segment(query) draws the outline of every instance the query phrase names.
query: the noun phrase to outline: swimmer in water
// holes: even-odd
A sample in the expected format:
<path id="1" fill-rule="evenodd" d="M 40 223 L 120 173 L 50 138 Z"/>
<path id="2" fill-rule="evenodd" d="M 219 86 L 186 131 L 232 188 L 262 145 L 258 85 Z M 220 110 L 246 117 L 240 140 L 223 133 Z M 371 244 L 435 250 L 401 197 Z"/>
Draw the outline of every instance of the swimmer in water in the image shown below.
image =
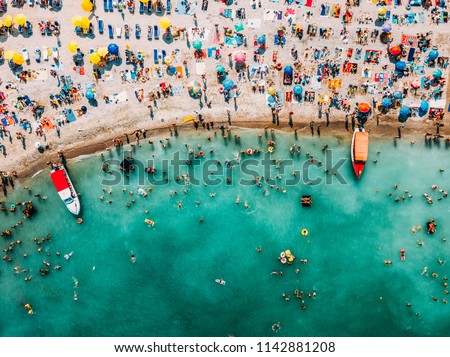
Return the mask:
<path id="1" fill-rule="evenodd" d="M 428 267 L 424 267 L 424 268 L 421 275 L 426 275 L 428 271 Z"/>
<path id="2" fill-rule="evenodd" d="M 235 203 L 238 204 L 240 204 L 240 196 L 237 196 Z"/>
<path id="3" fill-rule="evenodd" d="M 75 301 L 79 300 L 78 299 L 76 291 L 74 291 L 74 297 L 73 295 L 74 301 Z"/>
<path id="4" fill-rule="evenodd" d="M 135 263 L 136 259 L 135 256 L 133 252 L 131 252 L 131 258 L 130 258 L 132 263 Z"/>
<path id="5" fill-rule="evenodd" d="M 68 260 L 72 255 L 73 253 L 73 251 L 69 253 L 64 255 L 64 258 Z"/>

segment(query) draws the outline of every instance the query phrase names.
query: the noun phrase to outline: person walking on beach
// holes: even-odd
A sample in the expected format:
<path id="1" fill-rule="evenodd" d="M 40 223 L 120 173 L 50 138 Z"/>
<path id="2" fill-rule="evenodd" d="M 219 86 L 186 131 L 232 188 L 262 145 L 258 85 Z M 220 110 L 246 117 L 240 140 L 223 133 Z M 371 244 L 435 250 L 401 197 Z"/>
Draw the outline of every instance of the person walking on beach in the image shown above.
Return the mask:
<path id="1" fill-rule="evenodd" d="M 227 110 L 227 112 L 228 124 L 231 125 L 231 115 L 230 110 Z"/>
<path id="2" fill-rule="evenodd" d="M 352 130 L 353 132 L 355 128 L 355 115 L 352 114 L 351 120 Z"/>
<path id="3" fill-rule="evenodd" d="M 326 122 L 326 126 L 328 127 L 330 123 L 329 117 L 330 115 L 330 108 L 328 108 L 325 110 Z"/>
<path id="4" fill-rule="evenodd" d="M 314 121 L 311 121 L 310 123 L 311 135 L 314 136 Z"/>
<path id="5" fill-rule="evenodd" d="M 398 135 L 397 138 L 400 139 L 401 139 L 401 126 L 398 126 L 398 130 L 396 131 L 398 131 Z"/>
<path id="6" fill-rule="evenodd" d="M 348 114 L 346 114 L 345 117 L 345 128 L 348 132 Z"/>
<path id="7" fill-rule="evenodd" d="M 320 123 L 317 127 L 317 134 L 319 138 L 320 136 L 320 129 L 321 125 Z"/>

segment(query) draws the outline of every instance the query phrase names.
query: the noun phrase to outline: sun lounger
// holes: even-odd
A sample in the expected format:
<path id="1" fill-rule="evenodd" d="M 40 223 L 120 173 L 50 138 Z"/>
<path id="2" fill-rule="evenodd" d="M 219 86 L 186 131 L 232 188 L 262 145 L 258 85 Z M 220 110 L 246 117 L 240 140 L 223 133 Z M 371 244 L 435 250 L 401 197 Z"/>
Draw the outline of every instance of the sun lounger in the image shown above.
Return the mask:
<path id="1" fill-rule="evenodd" d="M 108 0 L 103 0 L 104 10 L 106 12 L 108 12 Z"/>
<path id="2" fill-rule="evenodd" d="M 141 29 L 139 24 L 136 24 L 135 27 L 135 33 L 136 39 L 140 39 L 141 35 Z"/>
<path id="3" fill-rule="evenodd" d="M 161 57 L 163 60 L 166 56 L 166 52 L 164 49 L 161 51 L 162 55 Z"/>
<path id="4" fill-rule="evenodd" d="M 29 56 L 27 49 L 23 48 L 22 51 L 22 56 L 26 62 L 29 62 L 30 59 Z"/>
<path id="5" fill-rule="evenodd" d="M 159 27 L 156 25 L 154 25 L 154 36 L 155 40 L 158 40 L 159 38 Z"/>
<path id="6" fill-rule="evenodd" d="M 103 34 L 104 30 L 104 23 L 102 19 L 100 18 L 98 19 L 99 33 L 102 34 Z"/>
<path id="7" fill-rule="evenodd" d="M 152 12 L 152 1 L 149 1 L 147 4 L 147 10 L 146 10 L 148 14 L 151 14 Z"/>
<path id="8" fill-rule="evenodd" d="M 42 58 L 44 61 L 48 61 L 48 47 L 44 46 L 42 49 Z"/>
<path id="9" fill-rule="evenodd" d="M 116 36 L 117 38 L 121 38 L 122 32 L 122 28 L 119 24 L 117 27 L 116 25 Z"/>
<path id="10" fill-rule="evenodd" d="M 159 61 L 158 56 L 158 50 L 156 47 L 153 51 L 154 58 L 154 62 L 156 65 Z"/>
<path id="11" fill-rule="evenodd" d="M 29 6 L 32 7 L 34 6 L 35 0 L 29 0 Z"/>
<path id="12" fill-rule="evenodd" d="M 118 0 L 117 5 L 118 11 L 121 12 L 122 12 L 124 6 L 123 4 L 123 0 Z"/>
<path id="13" fill-rule="evenodd" d="M 108 26 L 109 36 L 110 39 L 113 39 L 114 36 L 113 29 L 112 25 L 109 24 Z"/>
<path id="14" fill-rule="evenodd" d="M 113 0 L 108 0 L 108 8 L 110 12 L 113 12 Z"/>
<path id="15" fill-rule="evenodd" d="M 144 5 L 143 3 L 139 1 L 139 13 L 142 14 L 144 13 Z"/>
<path id="16" fill-rule="evenodd" d="M 166 5 L 166 14 L 169 15 L 171 14 L 171 0 L 167 0 Z"/>

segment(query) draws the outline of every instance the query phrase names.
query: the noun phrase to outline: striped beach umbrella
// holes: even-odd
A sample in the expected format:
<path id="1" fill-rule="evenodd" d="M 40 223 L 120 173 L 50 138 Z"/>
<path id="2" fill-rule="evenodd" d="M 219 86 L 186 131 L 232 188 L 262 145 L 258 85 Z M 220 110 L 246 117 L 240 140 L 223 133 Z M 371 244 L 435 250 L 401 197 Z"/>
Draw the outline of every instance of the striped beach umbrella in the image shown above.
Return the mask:
<path id="1" fill-rule="evenodd" d="M 198 81 L 193 81 L 188 84 L 188 91 L 190 96 L 192 97 L 196 97 L 200 94 L 202 90 L 201 85 Z"/>

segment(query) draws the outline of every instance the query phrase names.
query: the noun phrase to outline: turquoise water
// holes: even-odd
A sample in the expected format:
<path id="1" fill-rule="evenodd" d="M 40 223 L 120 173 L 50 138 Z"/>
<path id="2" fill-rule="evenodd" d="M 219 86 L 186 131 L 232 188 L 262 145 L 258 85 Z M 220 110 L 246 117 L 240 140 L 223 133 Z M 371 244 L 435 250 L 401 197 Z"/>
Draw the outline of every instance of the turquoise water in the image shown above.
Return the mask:
<path id="1" fill-rule="evenodd" d="M 72 180 L 81 195 L 83 224 L 79 225 L 60 201 L 50 182 L 47 170 L 30 181 L 31 193 L 19 187 L 5 201 L 7 208 L 13 202 L 32 199 L 37 209 L 35 216 L 25 221 L 20 210 L 0 216 L 0 229 L 4 231 L 17 221 L 23 221 L 8 240 L 1 238 L 3 247 L 18 239 L 24 242 L 10 254 L 14 262 L 0 264 L 0 336 L 396 336 L 450 336 L 449 307 L 441 301 L 445 297 L 442 277 L 448 275 L 449 243 L 442 240 L 448 233 L 449 199 L 437 200 L 442 194 L 431 189 L 431 184 L 447 190 L 449 170 L 446 145 L 411 144 L 405 140 L 395 145 L 391 142 L 371 142 L 369 162 L 361 180 L 354 179 L 350 162 L 346 162 L 339 171 L 347 183 L 338 183 L 335 176 L 331 184 L 306 185 L 302 183 L 288 186 L 278 179 L 279 191 L 264 183 L 262 187 L 237 184 L 244 175 L 234 166 L 232 184 L 183 186 L 172 181 L 166 185 L 154 185 L 146 199 L 136 193 L 139 186 L 147 190 L 149 182 L 139 183 L 139 173 L 132 173 L 123 193 L 121 184 L 111 187 L 102 185 L 102 180 L 110 176 L 101 171 L 102 159 L 97 155 L 68 163 Z M 162 161 L 179 151 L 183 160 L 187 157 L 186 143 L 197 150 L 201 144 L 206 159 L 220 160 L 223 164 L 245 148 L 260 148 L 266 152 L 267 137 L 258 138 L 256 131 L 242 131 L 230 133 L 230 139 L 224 141 L 219 130 L 209 143 L 206 135 L 173 137 L 168 148 L 164 150 L 156 137 L 153 146 L 144 141 L 132 154 L 135 159 L 148 160 L 153 153 L 158 178 L 162 177 Z M 290 159 L 289 148 L 294 142 L 302 148 L 300 157 L 294 156 L 294 167 L 287 168 L 283 177 L 290 178 L 294 168 L 299 170 L 310 152 L 316 160 L 324 160 L 323 144 L 332 149 L 334 162 L 349 155 L 349 140 L 299 138 L 291 134 L 275 133 L 276 149 L 272 157 Z M 428 236 L 425 228 L 413 234 L 412 227 L 424 226 L 431 217 L 437 222 L 437 234 Z M 292 266 L 282 265 L 277 258 L 287 248 L 297 257 Z M 312 208 L 302 208 L 298 201 L 302 194 L 312 194 Z M 43 277 L 38 273 L 44 259 L 51 264 L 50 273 Z M 324 166 L 310 169 L 312 178 L 325 177 Z M 414 198 L 395 203 L 394 197 L 400 197 L 407 189 Z M 302 301 L 294 297 L 294 289 L 303 291 L 306 310 L 302 310 Z M 32 239 L 45 237 L 50 232 L 52 239 L 38 246 Z M 119 158 L 119 152 L 105 152 L 105 159 Z M 275 334 L 270 327 L 279 320 L 282 329 Z M 426 192 L 434 198 L 434 204 L 428 204 L 422 195 Z M 29 271 L 15 276 L 14 265 Z M 406 262 L 400 260 L 399 249 L 406 249 Z M 30 303 L 35 315 L 28 315 L 24 306 Z M 34 198 L 35 193 L 48 196 L 45 201 Z M 156 224 L 149 228 L 144 218 L 151 218 Z M 226 281 L 225 287 L 214 282 L 221 277 Z M 305 238 L 300 232 L 304 227 L 310 232 Z M 284 272 L 283 276 L 270 274 L 274 270 Z M 136 256 L 135 264 L 130 261 L 131 251 Z M 72 256 L 67 261 L 62 255 L 71 252 Z M 282 294 L 290 295 L 290 301 L 284 301 Z M 235 141 L 233 134 L 240 134 L 240 141 Z M 384 260 L 391 260 L 393 265 L 385 266 Z M 260 246 L 264 249 L 260 254 L 254 249 Z M 26 276 L 33 276 L 30 282 L 23 281 Z M 316 293 L 316 297 L 308 297 L 307 292 Z M 420 275 L 426 265 L 428 274 Z M 190 172 L 185 166 L 180 174 Z M 61 271 L 52 269 L 61 264 Z M 234 203 L 239 195 L 241 204 Z M 415 240 L 424 241 L 420 247 Z"/>

